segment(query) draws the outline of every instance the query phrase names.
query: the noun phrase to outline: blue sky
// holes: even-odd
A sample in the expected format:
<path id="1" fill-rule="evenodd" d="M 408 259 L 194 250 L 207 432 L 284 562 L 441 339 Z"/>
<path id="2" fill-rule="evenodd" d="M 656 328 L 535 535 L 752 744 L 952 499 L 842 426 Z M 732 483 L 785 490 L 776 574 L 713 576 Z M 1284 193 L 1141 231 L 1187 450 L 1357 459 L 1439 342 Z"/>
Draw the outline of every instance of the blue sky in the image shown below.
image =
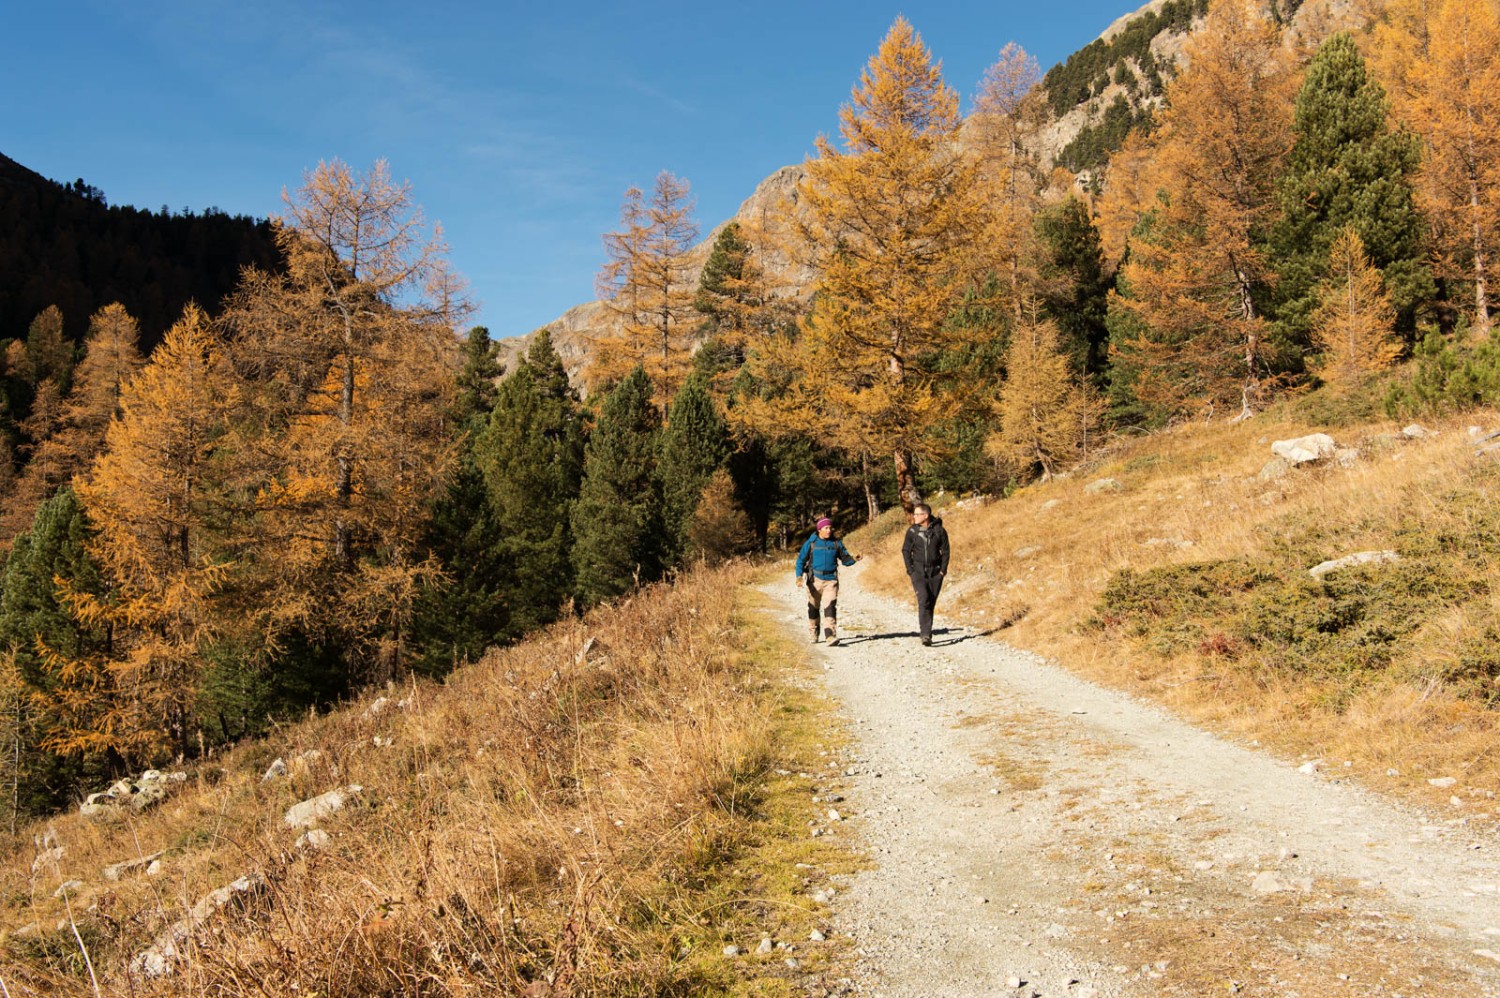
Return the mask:
<path id="1" fill-rule="evenodd" d="M 1075 0 L 1071 3 L 933 2 L 891 6 L 869 0 L 741 3 L 411 3 L 272 0 L 76 0 L 10 5 L 0 39 L 0 152 L 57 181 L 83 177 L 116 204 L 265 215 L 280 211 L 280 195 L 321 159 L 339 158 L 362 169 L 384 156 L 396 177 L 409 179 L 428 217 L 443 224 L 455 267 L 470 280 L 481 321 L 498 337 L 526 333 L 593 295 L 593 278 L 603 260 L 600 235 L 616 225 L 622 193 L 632 184 L 645 188 L 663 168 L 691 182 L 703 232 L 729 216 L 765 175 L 808 156 L 817 134 L 836 134 L 838 109 L 896 15 L 905 13 L 943 64 L 945 79 L 967 100 L 1005 42 L 1017 41 L 1047 70 L 1136 6 L 1134 0 Z"/>

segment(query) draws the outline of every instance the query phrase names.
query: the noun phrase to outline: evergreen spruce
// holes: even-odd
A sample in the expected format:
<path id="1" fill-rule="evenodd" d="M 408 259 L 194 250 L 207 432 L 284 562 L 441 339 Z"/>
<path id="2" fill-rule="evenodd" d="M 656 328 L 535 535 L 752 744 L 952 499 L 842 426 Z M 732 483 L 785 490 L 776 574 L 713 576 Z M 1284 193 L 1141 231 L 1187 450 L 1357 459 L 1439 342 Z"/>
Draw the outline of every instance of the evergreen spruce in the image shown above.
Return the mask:
<path id="1" fill-rule="evenodd" d="M 490 338 L 488 329 L 483 326 L 475 326 L 469 330 L 461 350 L 461 368 L 458 376 L 455 403 L 455 420 L 461 427 L 487 418 L 495 403 L 498 394 L 497 381 L 504 373 L 504 368 L 497 359 L 498 347 Z"/>
<path id="2" fill-rule="evenodd" d="M 417 601 L 412 624 L 415 670 L 430 675 L 443 675 L 464 662 L 477 660 L 489 646 L 499 644 L 509 633 L 508 588 L 514 577 L 496 544 L 500 534 L 483 475 L 478 468 L 470 448 L 461 457 L 445 494 L 435 505 L 425 541 L 428 548 L 444 565 L 444 579 L 425 589 Z"/>
<path id="3" fill-rule="evenodd" d="M 591 606 L 629 592 L 637 582 L 654 581 L 662 572 L 662 533 L 658 520 L 660 501 L 654 461 L 660 417 L 651 402 L 652 384 L 642 368 L 637 367 L 604 398 L 598 422 L 587 444 L 581 493 L 571 517 L 574 539 L 572 554 L 578 596 L 584 605 Z"/>
<path id="4" fill-rule="evenodd" d="M 1382 87 L 1367 75 L 1365 64 L 1352 37 L 1345 32 L 1326 41 L 1310 62 L 1295 105 L 1294 144 L 1277 192 L 1282 214 L 1270 235 L 1271 251 L 1280 264 L 1277 317 L 1282 333 L 1294 347 L 1305 347 L 1318 300 L 1318 283 L 1327 276 L 1330 246 L 1344 229 L 1351 226 L 1363 242 L 1373 266 L 1379 270 L 1397 315 L 1398 329 L 1409 336 L 1415 327 L 1415 312 L 1436 294 L 1422 244 L 1423 227 L 1409 178 L 1419 165 L 1420 147 L 1416 136 L 1388 128 L 1386 98 Z"/>
<path id="5" fill-rule="evenodd" d="M 1101 381 L 1107 360 L 1108 332 L 1106 322 L 1108 294 L 1114 282 L 1105 270 L 1103 252 L 1099 234 L 1085 204 L 1072 196 L 1042 212 L 1036 222 L 1038 236 L 1045 248 L 1041 274 L 1043 285 L 1043 317 L 1052 321 L 1058 330 L 1060 347 L 1071 358 L 1074 375 L 1086 375 Z"/>
<path id="6" fill-rule="evenodd" d="M 59 677 L 44 664 L 40 646 L 67 658 L 80 658 L 103 645 L 104 635 L 81 627 L 58 598 L 56 580 L 61 579 L 77 591 L 98 594 L 102 588 L 100 575 L 86 548 L 92 532 L 80 502 L 71 490 L 64 487 L 38 510 L 30 530 L 18 536 L 0 575 L 0 652 L 14 655 L 24 687 L 37 694 L 54 693 Z M 22 814 L 39 814 L 58 808 L 85 778 L 104 771 L 107 760 L 100 758 L 63 757 L 38 748 L 50 732 L 53 720 L 44 709 L 29 711 L 23 725 L 17 808 Z"/>
<path id="7" fill-rule="evenodd" d="M 713 474 L 723 466 L 731 450 L 727 427 L 715 408 L 704 377 L 695 374 L 687 380 L 672 403 L 667 426 L 662 434 L 658 468 L 663 496 L 663 526 L 667 537 L 667 564 L 681 564 L 687 556 L 689 528 L 704 490 Z"/>
<path id="8" fill-rule="evenodd" d="M 475 463 L 482 475 L 494 520 L 492 543 L 510 576 L 505 587 L 508 608 L 504 636 L 511 640 L 554 620 L 573 591 L 570 550 L 573 542 L 570 521 L 583 470 L 583 422 L 579 399 L 545 330 L 535 339 L 522 363 L 502 382 L 488 424 L 475 441 Z"/>

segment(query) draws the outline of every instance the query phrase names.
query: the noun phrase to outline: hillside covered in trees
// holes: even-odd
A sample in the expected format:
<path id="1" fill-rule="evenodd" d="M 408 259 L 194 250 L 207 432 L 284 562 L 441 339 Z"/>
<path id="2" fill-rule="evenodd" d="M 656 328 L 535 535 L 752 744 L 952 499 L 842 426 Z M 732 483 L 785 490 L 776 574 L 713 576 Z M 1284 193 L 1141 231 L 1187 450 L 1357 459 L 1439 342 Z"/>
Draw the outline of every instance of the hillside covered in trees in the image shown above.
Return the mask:
<path id="1" fill-rule="evenodd" d="M 74 344 L 82 340 L 92 313 L 111 302 L 120 302 L 139 321 L 146 349 L 158 342 L 189 300 L 212 309 L 235 287 L 243 266 L 277 267 L 278 256 L 269 222 L 209 209 L 201 212 L 175 211 L 164 205 L 157 211 L 108 204 L 105 193 L 80 179 L 66 185 L 54 183 L 0 154 L 0 275 L 0 339 L 24 339 L 31 321 L 46 308 L 56 306 L 64 316 L 64 335 Z"/>
<path id="2" fill-rule="evenodd" d="M 1361 30 L 1289 45 L 1284 10 L 1225 0 L 1162 7 L 1157 19 L 1201 18 L 1178 72 L 1162 79 L 1151 130 L 1133 132 L 1109 158 L 1098 194 L 1038 158 L 1023 140 L 1069 75 L 1046 80 L 1020 47 L 1006 46 L 981 82 L 968 117 L 913 24 L 898 18 L 785 201 L 723 227 L 699 250 L 689 182 L 666 172 L 624 196 L 619 227 L 605 235 L 598 289 L 611 321 L 574 382 L 546 332 L 504 370 L 486 329 L 470 328 L 462 284 L 408 189 L 382 163 L 363 173 L 335 161 L 310 172 L 271 228 L 276 250 L 236 275 L 228 294 L 181 309 L 156 349 L 129 299 L 91 304 L 78 346 L 56 301 L 43 304 L 5 351 L 7 453 L 1 454 L 0 717 L 10 813 L 45 813 L 108 775 L 235 741 L 375 682 L 447 672 L 568 614 L 620 599 L 687 566 L 788 545 L 821 513 L 866 520 L 940 491 L 1001 493 L 1067 472 L 1115 434 L 1245 418 L 1315 390 L 1331 418 L 1416 413 L 1496 402 L 1500 361 L 1489 338 L 1500 119 L 1496 6 L 1489 0 L 1393 3 Z M 1128 30 L 1112 41 L 1134 60 L 1141 41 Z"/>

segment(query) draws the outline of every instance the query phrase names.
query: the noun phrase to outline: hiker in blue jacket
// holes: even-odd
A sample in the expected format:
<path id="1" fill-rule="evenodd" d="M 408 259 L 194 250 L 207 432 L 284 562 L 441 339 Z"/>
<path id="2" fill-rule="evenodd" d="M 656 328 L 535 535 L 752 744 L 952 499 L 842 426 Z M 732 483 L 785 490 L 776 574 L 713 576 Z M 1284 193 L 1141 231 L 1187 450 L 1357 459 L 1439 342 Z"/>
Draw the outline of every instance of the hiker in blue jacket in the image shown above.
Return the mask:
<path id="1" fill-rule="evenodd" d="M 809 635 L 814 643 L 820 639 L 819 630 L 820 604 L 825 625 L 823 635 L 831 646 L 838 644 L 836 621 L 839 563 L 850 567 L 863 557 L 849 554 L 842 541 L 832 536 L 833 521 L 827 517 L 817 520 L 816 530 L 803 545 L 796 561 L 795 569 L 797 586 L 802 588 L 805 574 L 808 606 Z"/>

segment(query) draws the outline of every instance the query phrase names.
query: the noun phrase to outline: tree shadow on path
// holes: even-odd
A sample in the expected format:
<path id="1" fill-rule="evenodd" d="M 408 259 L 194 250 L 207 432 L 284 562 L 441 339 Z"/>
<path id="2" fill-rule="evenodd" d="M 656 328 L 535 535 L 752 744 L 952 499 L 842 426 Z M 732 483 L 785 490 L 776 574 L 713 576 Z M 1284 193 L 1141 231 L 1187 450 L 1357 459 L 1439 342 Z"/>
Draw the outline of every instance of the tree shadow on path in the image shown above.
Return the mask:
<path id="1" fill-rule="evenodd" d="M 950 628 L 935 628 L 932 647 L 944 647 L 954 645 L 971 639 L 989 636 L 999 629 L 994 627 L 981 631 L 967 631 Z M 840 636 L 839 646 L 850 646 L 871 641 L 903 639 L 916 639 L 920 636 L 918 630 L 863 634 L 853 636 Z"/>

